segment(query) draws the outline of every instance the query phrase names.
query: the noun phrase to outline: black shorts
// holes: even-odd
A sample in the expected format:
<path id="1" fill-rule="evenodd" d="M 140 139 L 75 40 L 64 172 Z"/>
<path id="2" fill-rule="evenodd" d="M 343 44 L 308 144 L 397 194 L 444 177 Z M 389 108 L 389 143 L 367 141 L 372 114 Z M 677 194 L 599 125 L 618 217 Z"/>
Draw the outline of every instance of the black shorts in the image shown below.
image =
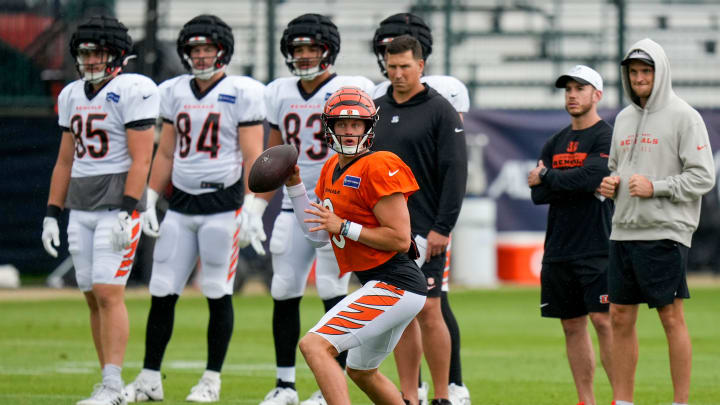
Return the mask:
<path id="1" fill-rule="evenodd" d="M 610 260 L 608 274 L 608 284 L 611 303 L 626 305 L 633 305 L 646 302 L 650 308 L 656 308 L 672 304 L 675 298 L 681 298 L 685 299 L 690 297 L 686 277 L 686 272 L 688 253 L 689 248 L 673 240 L 640 241 L 614 241 L 610 240 Z"/>
<path id="2" fill-rule="evenodd" d="M 568 319 L 586 315 L 591 312 L 608 312 L 609 306 L 607 287 L 607 273 L 608 257 L 592 257 L 568 262 L 557 262 L 543 263 L 541 273 L 541 316 L 546 317 Z"/>
<path id="3" fill-rule="evenodd" d="M 446 255 L 444 251 L 443 253 L 435 256 L 432 256 L 429 262 L 423 262 L 421 270 L 425 277 L 427 284 L 427 298 L 440 297 L 441 295 L 444 269 L 446 260 Z"/>

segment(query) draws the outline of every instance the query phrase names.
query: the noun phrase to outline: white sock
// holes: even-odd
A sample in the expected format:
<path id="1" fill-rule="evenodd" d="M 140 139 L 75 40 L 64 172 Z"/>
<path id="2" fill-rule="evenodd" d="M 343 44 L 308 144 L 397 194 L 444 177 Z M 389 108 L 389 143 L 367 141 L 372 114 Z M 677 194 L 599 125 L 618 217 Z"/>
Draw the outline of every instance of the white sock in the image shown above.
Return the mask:
<path id="1" fill-rule="evenodd" d="M 295 367 L 278 367 L 276 372 L 277 378 L 285 382 L 295 383 L 296 379 L 296 372 Z"/>
<path id="2" fill-rule="evenodd" d="M 163 379 L 160 371 L 156 370 L 147 369 L 143 368 L 140 373 L 140 376 L 142 376 L 148 379 L 150 379 L 154 381 Z"/>
<path id="3" fill-rule="evenodd" d="M 616 400 L 615 403 L 615 405 L 633 405 L 633 403 L 631 402 Z"/>
<path id="4" fill-rule="evenodd" d="M 220 383 L 220 372 L 208 370 L 205 370 L 202 376 L 202 378 L 206 378 L 214 382 Z"/>
<path id="5" fill-rule="evenodd" d="M 122 367 L 113 364 L 107 363 L 103 368 L 102 372 L 103 380 L 103 384 L 118 389 L 122 389 L 123 385 L 121 374 Z"/>

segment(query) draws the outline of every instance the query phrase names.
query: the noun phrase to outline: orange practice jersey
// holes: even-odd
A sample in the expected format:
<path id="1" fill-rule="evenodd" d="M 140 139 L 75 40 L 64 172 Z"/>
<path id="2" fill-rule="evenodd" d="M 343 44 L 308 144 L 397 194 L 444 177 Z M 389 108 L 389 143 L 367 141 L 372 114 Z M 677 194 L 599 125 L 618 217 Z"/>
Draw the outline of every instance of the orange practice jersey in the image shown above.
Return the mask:
<path id="1" fill-rule="evenodd" d="M 357 159 L 344 169 L 334 182 L 333 175 L 338 167 L 338 155 L 333 155 L 323 166 L 315 191 L 322 205 L 328 208 L 341 218 L 360 224 L 365 228 L 374 228 L 380 225 L 373 212 L 374 205 L 383 197 L 398 193 L 403 193 L 406 201 L 410 195 L 420 189 L 409 167 L 397 156 L 390 152 L 383 151 L 367 154 Z M 342 274 L 353 271 L 363 271 L 379 266 L 394 256 L 396 252 L 378 250 L 340 235 L 331 235 L 330 239 Z"/>

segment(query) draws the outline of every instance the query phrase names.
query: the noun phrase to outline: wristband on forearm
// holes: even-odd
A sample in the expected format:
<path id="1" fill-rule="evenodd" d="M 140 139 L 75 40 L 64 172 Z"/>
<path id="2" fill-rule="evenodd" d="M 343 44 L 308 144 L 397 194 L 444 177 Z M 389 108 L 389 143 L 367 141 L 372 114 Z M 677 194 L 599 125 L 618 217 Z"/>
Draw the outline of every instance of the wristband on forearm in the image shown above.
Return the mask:
<path id="1" fill-rule="evenodd" d="M 362 229 L 362 225 L 344 219 L 341 229 L 341 236 L 345 236 L 354 241 L 358 241 Z"/>
<path id="2" fill-rule="evenodd" d="M 126 195 L 124 195 L 122 201 L 120 209 L 130 214 L 135 210 L 138 203 L 138 199 L 136 199 L 130 196 Z"/>
<path id="3" fill-rule="evenodd" d="M 50 217 L 53 218 L 58 219 L 61 212 L 62 212 L 62 208 L 58 206 L 53 204 L 49 204 L 47 207 L 46 212 L 46 217 Z"/>

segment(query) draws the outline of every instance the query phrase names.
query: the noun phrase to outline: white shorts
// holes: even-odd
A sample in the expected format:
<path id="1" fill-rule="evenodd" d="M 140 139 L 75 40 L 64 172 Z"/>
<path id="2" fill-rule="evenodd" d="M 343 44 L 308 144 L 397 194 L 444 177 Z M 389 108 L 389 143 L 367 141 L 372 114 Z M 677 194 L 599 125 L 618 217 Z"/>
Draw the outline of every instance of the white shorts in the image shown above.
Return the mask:
<path id="1" fill-rule="evenodd" d="M 67 231 L 68 235 L 68 245 L 75 270 L 78 286 L 82 292 L 91 291 L 94 284 L 104 284 L 125 285 L 131 270 L 140 236 L 140 216 L 136 210 L 132 215 L 132 237 L 130 247 L 122 251 L 114 251 L 111 244 L 111 237 L 112 229 L 118 221 L 119 210 L 85 211 L 72 209 L 70 213 Z"/>
<path id="2" fill-rule="evenodd" d="M 340 270 L 330 244 L 317 249 L 312 246 L 305 236 L 293 212 L 281 211 L 275 221 L 269 248 L 272 255 L 273 275 L 271 286 L 271 296 L 277 300 L 285 300 L 303 296 L 308 278 L 313 262 L 317 258 L 315 271 L 316 277 L 316 285 L 320 298 L 324 300 L 347 294 L 350 277 L 349 273 L 339 278 Z"/>
<path id="3" fill-rule="evenodd" d="M 310 331 L 321 336 L 331 343 L 339 353 L 348 350 L 347 367 L 357 370 L 371 370 L 379 367 L 381 363 L 393 350 L 407 325 L 417 315 L 424 305 L 426 297 L 400 289 L 380 281 L 368 281 L 365 285 L 348 296 L 328 311 Z"/>
<path id="4" fill-rule="evenodd" d="M 238 227 L 235 219 L 240 210 L 204 215 L 186 215 L 169 209 L 160 227 L 160 234 L 154 248 L 152 273 L 149 290 L 153 296 L 163 297 L 171 294 L 180 295 L 200 256 L 201 267 L 199 276 L 201 289 L 206 297 L 213 299 L 232 294 L 238 258 Z"/>
<path id="5" fill-rule="evenodd" d="M 447 248 L 445 253 L 446 257 L 445 263 L 443 271 L 443 279 L 442 284 L 441 291 L 448 292 L 449 290 L 449 278 L 451 263 L 451 250 L 452 236 L 450 236 L 448 242 Z M 427 250 L 427 239 L 421 236 L 416 235 L 414 240 L 418 249 L 419 255 L 418 259 L 414 260 L 420 269 L 425 259 L 425 254 Z"/>

